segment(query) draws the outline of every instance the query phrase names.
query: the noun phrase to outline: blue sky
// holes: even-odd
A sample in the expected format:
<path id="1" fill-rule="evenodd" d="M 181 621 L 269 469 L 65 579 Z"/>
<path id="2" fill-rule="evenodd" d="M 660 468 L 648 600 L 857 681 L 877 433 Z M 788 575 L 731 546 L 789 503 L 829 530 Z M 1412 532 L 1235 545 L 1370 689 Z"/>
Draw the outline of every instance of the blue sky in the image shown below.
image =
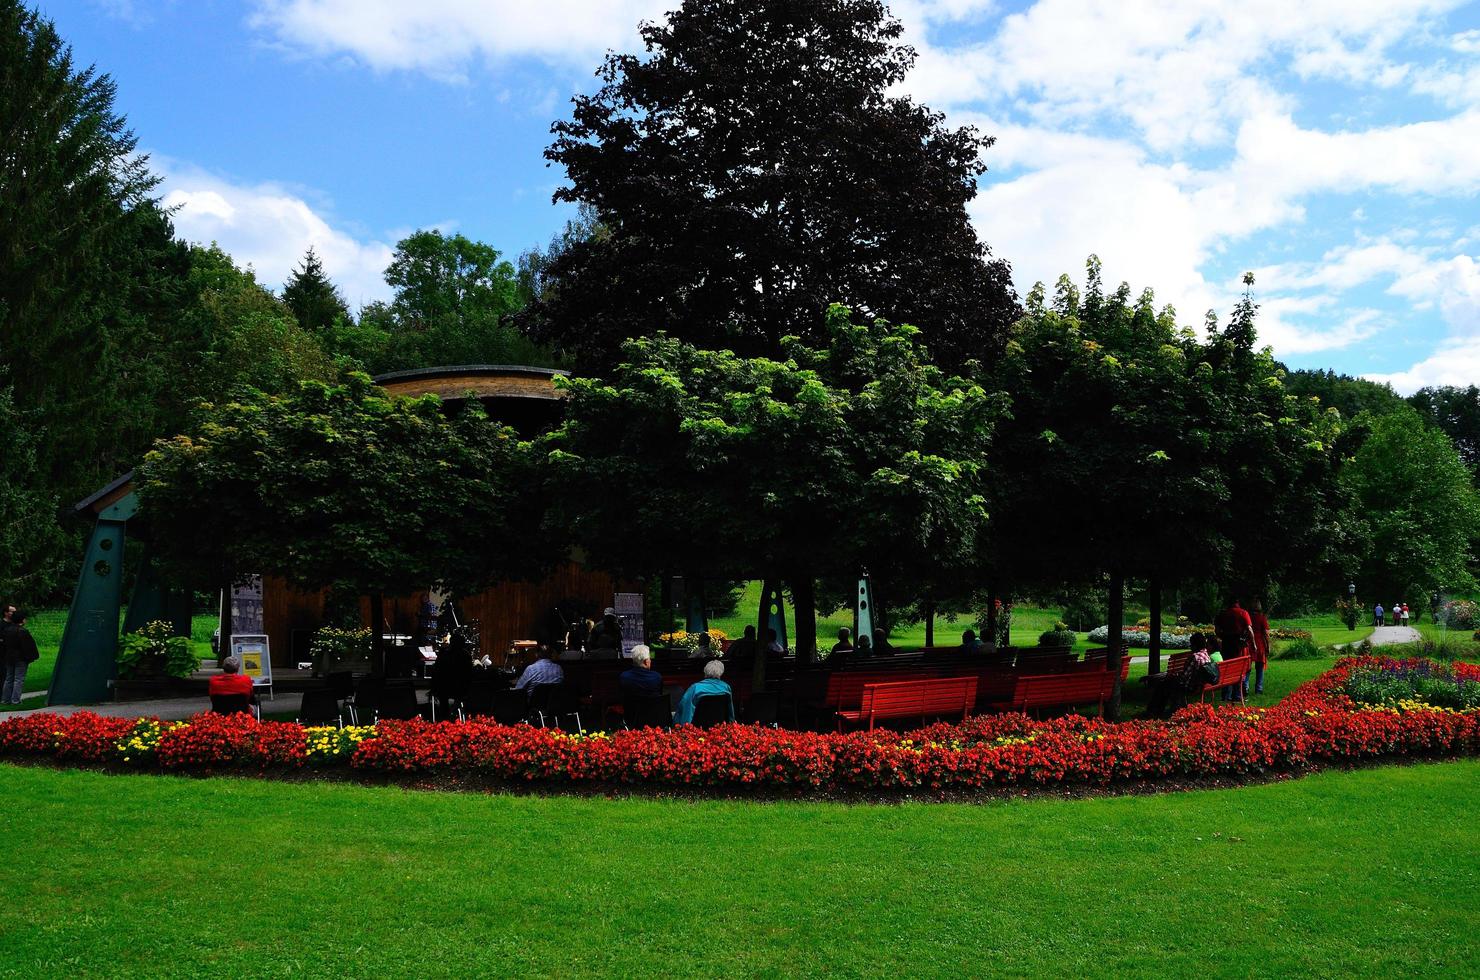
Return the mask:
<path id="1" fill-rule="evenodd" d="M 1402 391 L 1433 383 L 1480 384 L 1480 4 L 1435 0 L 1279 0 L 1143 2 L 912 0 L 892 5 L 921 56 L 906 92 L 997 137 L 972 215 L 983 238 L 1013 265 L 1020 289 L 1067 272 L 1079 279 L 1088 253 L 1100 255 L 1108 279 L 1148 287 L 1195 326 L 1210 307 L 1226 313 L 1245 269 L 1257 272 L 1262 337 L 1293 366 L 1324 366 L 1392 381 Z M 513 254 L 549 238 L 567 217 L 549 198 L 562 176 L 542 160 L 550 122 L 564 113 L 571 93 L 586 89 L 605 49 L 633 49 L 638 19 L 658 16 L 676 0 L 249 0 L 52 0 L 40 4 L 78 54 L 116 77 L 120 105 L 159 169 L 182 236 L 219 243 L 275 286 L 312 243 L 353 304 L 386 295 L 381 275 L 395 240 L 416 227 L 455 229 Z"/>

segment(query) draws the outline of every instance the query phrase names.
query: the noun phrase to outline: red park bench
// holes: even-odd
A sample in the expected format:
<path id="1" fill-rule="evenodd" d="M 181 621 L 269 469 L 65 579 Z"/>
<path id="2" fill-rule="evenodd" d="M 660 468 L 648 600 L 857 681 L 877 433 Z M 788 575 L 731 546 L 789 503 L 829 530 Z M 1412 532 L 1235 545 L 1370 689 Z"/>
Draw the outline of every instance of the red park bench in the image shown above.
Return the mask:
<path id="1" fill-rule="evenodd" d="M 967 676 L 870 683 L 863 685 L 859 708 L 838 710 L 837 715 L 838 730 L 842 731 L 846 722 L 860 723 L 867 722 L 867 729 L 872 730 L 878 720 L 917 718 L 923 723 L 927 718 L 950 717 L 968 718 L 976 701 L 977 681 L 976 676 Z"/>
<path id="2" fill-rule="evenodd" d="M 1013 675 L 1010 690 L 1005 697 L 985 704 L 986 710 L 1031 712 L 1049 708 L 1070 707 L 1096 703 L 1102 716 L 1104 712 L 1104 702 L 1113 694 L 1115 675 L 1108 671 L 1093 670 L 1041 675 Z M 1128 675 L 1129 659 L 1122 661 L 1120 675 L 1122 684 Z"/>
<path id="3" fill-rule="evenodd" d="M 1243 680 L 1251 666 L 1252 658 L 1248 654 L 1218 662 L 1219 674 L 1217 682 L 1205 684 L 1197 693 L 1201 701 L 1209 693 L 1236 685 L 1236 691 L 1239 703 L 1244 705 Z M 1191 656 L 1190 651 L 1170 656 L 1167 665 L 1167 673 L 1176 673 L 1183 669 Z"/>

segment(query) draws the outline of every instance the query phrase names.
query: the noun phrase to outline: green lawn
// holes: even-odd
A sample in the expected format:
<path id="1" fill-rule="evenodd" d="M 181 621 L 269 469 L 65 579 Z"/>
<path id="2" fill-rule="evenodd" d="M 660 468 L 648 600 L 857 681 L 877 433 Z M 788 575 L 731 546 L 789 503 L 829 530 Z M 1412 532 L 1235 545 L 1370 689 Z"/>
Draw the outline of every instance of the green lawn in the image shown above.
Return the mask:
<path id="1" fill-rule="evenodd" d="M 68 613 L 67 609 L 50 609 L 28 613 L 27 627 L 36 640 L 40 657 L 27 671 L 25 686 L 26 691 L 45 691 L 50 685 Z M 210 646 L 211 635 L 220 620 L 216 615 L 198 614 L 192 619 L 192 642 L 196 655 L 204 659 L 212 657 Z M 40 700 L 31 700 L 22 704 L 20 708 L 32 708 L 40 706 Z M 0 711 L 15 710 L 15 706 L 0 705 Z"/>
<path id="2" fill-rule="evenodd" d="M 1345 772 L 1240 789 L 1135 797 L 888 806 L 521 797 L 426 793 L 348 785 L 102 774 L 0 766 L 1 793 L 0 834 L 25 856 L 26 871 L 0 876 L 0 968 L 24 975 L 194 976 L 203 975 L 871 975 L 1475 975 L 1480 968 L 1474 913 L 1480 886 L 1480 850 L 1468 845 L 1480 796 L 1480 760 Z"/>

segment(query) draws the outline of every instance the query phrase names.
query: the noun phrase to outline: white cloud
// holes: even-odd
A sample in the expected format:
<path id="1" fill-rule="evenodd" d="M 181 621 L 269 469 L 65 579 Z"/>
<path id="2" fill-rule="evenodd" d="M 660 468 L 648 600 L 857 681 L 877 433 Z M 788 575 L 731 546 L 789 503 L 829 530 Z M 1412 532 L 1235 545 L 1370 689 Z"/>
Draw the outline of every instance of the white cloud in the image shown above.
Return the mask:
<path id="1" fill-rule="evenodd" d="M 292 48 L 316 55 L 348 54 L 379 70 L 419 70 L 440 78 L 459 78 L 471 62 L 528 55 L 586 69 L 609 47 L 631 47 L 639 20 L 659 18 L 672 4 L 671 0 L 543 0 L 537 4 L 516 0 L 260 0 L 250 22 Z"/>
<path id="2" fill-rule="evenodd" d="M 1365 375 L 1371 380 L 1390 384 L 1401 394 L 1409 394 L 1422 387 L 1450 385 L 1460 387 L 1476 384 L 1480 377 L 1480 338 L 1471 337 L 1451 340 L 1441 345 L 1433 355 L 1415 364 L 1407 370 L 1385 374 L 1377 373 Z"/>
<path id="3" fill-rule="evenodd" d="M 191 166 L 156 156 L 151 161 L 163 177 L 163 205 L 175 209 L 173 218 L 179 237 L 197 243 L 217 242 L 240 265 L 251 265 L 262 283 L 277 289 L 311 245 L 323 261 L 327 275 L 342 289 L 352 309 L 375 299 L 388 299 L 390 291 L 382 276 L 392 256 L 392 246 L 380 240 L 365 240 L 333 225 L 301 196 L 275 183 L 239 184 Z"/>

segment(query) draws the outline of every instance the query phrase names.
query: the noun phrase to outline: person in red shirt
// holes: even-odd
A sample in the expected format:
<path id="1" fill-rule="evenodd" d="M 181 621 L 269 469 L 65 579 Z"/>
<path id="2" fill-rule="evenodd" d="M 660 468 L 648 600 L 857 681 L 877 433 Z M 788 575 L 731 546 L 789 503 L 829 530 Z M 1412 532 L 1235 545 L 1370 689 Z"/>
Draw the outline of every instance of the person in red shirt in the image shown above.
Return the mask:
<path id="1" fill-rule="evenodd" d="M 1230 598 L 1229 606 L 1214 617 L 1214 627 L 1218 637 L 1222 658 L 1225 662 L 1243 655 L 1246 650 L 1252 651 L 1256 643 L 1250 615 L 1240 604 L 1237 598 Z M 1230 688 L 1223 688 L 1223 700 L 1230 701 L 1234 700 L 1234 691 Z"/>
<path id="2" fill-rule="evenodd" d="M 1255 678 L 1254 693 L 1262 693 L 1264 672 L 1269 658 L 1269 621 L 1263 610 L 1260 599 L 1251 600 L 1250 617 L 1253 637 L 1252 656 L 1252 667 Z M 1244 692 L 1246 699 L 1248 694 L 1248 676 L 1244 682 Z"/>
<path id="3" fill-rule="evenodd" d="M 240 660 L 233 656 L 228 656 L 221 663 L 222 673 L 211 677 L 208 682 L 208 691 L 211 696 L 226 695 L 245 695 L 250 701 L 254 694 L 254 686 L 252 677 L 240 673 Z"/>

